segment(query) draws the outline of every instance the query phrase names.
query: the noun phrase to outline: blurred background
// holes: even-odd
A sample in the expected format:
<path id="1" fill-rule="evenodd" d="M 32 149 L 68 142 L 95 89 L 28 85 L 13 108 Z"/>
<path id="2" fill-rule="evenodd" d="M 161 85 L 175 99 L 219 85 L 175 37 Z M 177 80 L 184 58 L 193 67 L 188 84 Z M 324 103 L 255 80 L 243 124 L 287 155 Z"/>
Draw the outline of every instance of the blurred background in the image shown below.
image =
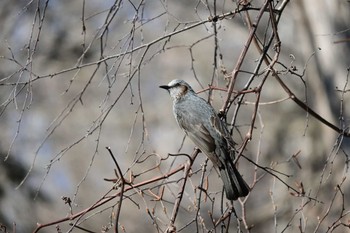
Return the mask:
<path id="1" fill-rule="evenodd" d="M 254 21 L 264 1 L 255 0 L 249 3 L 226 1 L 140 1 L 56 0 L 38 1 L 1 0 L 0 8 L 0 225 L 9 232 L 33 232 L 37 223 L 46 224 L 86 209 L 95 203 L 113 187 L 113 183 L 103 180 L 115 178 L 115 165 L 105 147 L 110 147 L 126 177 L 133 173 L 136 183 L 164 174 L 178 165 L 186 162 L 186 157 L 167 157 L 168 153 L 192 153 L 194 146 L 178 127 L 172 113 L 172 101 L 166 92 L 158 87 L 176 78 L 185 80 L 197 91 L 207 88 L 208 84 L 225 89 L 237 61 L 248 39 L 249 31 L 246 11 L 218 19 L 214 25 L 208 18 L 248 6 L 250 18 Z M 231 217 L 231 230 L 247 232 L 272 232 L 349 231 L 349 140 L 317 120 L 293 102 L 272 75 L 264 82 L 252 137 L 243 153 L 262 167 L 272 167 L 278 179 L 242 157 L 239 161 L 239 170 L 252 188 L 249 198 L 233 203 L 243 224 Z M 281 42 L 281 52 L 275 67 L 282 79 L 299 99 L 325 119 L 346 132 L 349 125 L 350 3 L 345 0 L 297 0 L 288 2 L 279 16 L 278 32 Z M 162 181 L 142 190 L 146 193 L 142 196 L 137 188 L 128 192 L 122 207 L 118 226 L 126 232 L 165 232 L 180 183 Z M 220 201 L 222 188 L 221 180 L 208 161 L 205 174 L 211 199 L 203 199 L 199 208 L 198 193 L 205 157 L 199 154 L 192 168 L 193 173 L 186 187 L 176 223 L 178 230 L 183 232 L 198 231 L 198 223 L 203 233 L 213 228 L 212 218 L 217 220 L 221 215 Z M 78 221 L 68 221 L 43 228 L 40 232 L 82 232 L 68 224 L 72 222 L 93 232 L 106 232 L 114 224 L 117 199 L 86 214 Z M 227 116 L 228 122 L 235 118 L 233 137 L 239 149 L 251 125 L 257 94 L 249 93 L 244 96 L 236 114 L 237 100 L 233 103 Z M 261 54 L 251 44 L 235 83 L 235 90 L 242 90 L 254 72 Z M 267 11 L 256 29 L 260 41 L 267 41 L 272 31 Z M 227 92 L 214 90 L 211 96 L 213 106 L 217 111 L 223 106 Z M 264 63 L 249 88 L 254 88 L 260 84 L 266 68 Z M 155 201 L 150 191 L 156 195 L 164 184 L 165 188 L 163 201 Z M 289 186 L 306 193 L 306 197 L 298 196 Z M 182 177 L 180 173 L 168 180 L 177 181 Z M 71 207 L 64 202 L 64 196 L 72 201 Z M 287 1 L 280 2 L 272 1 L 276 8 Z M 202 92 L 201 97 L 208 99 L 208 92 Z M 273 45 L 269 49 L 269 55 L 274 56 Z"/>

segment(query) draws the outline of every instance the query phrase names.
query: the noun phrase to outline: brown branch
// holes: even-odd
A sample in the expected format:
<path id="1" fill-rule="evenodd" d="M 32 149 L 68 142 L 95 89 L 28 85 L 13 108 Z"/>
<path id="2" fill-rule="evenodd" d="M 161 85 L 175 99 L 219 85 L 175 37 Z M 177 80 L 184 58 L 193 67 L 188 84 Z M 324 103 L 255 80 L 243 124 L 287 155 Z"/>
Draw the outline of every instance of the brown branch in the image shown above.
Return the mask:
<path id="1" fill-rule="evenodd" d="M 257 31 L 257 26 L 259 23 L 268 4 L 269 0 L 265 0 L 265 1 L 258 14 L 254 24 L 250 31 L 247 42 L 245 43 L 244 48 L 241 53 L 238 59 L 234 69 L 232 72 L 231 77 L 228 88 L 228 93 L 225 101 L 220 111 L 221 113 L 225 113 L 222 115 L 227 115 L 225 114 L 228 110 L 228 108 L 234 88 L 236 78 L 245 58 L 249 48 L 252 42 L 255 35 L 256 29 Z"/>
<path id="2" fill-rule="evenodd" d="M 278 60 L 280 53 L 280 48 L 281 42 L 280 42 L 277 30 L 277 24 L 273 15 L 273 12 L 271 2 L 269 2 L 270 16 L 270 18 L 273 23 L 272 22 L 273 33 L 275 36 L 275 43 L 274 47 L 275 53 L 274 57 L 272 61 L 268 63 L 268 68 L 267 66 L 266 72 L 260 84 L 256 89 L 257 96 L 255 104 L 254 112 L 252 118 L 250 126 L 250 129 L 246 136 L 242 146 L 241 147 L 240 151 L 235 161 L 236 162 L 245 149 L 248 143 L 252 138 L 253 131 L 258 110 L 260 99 L 262 89 L 264 84 L 270 73 L 273 69 L 274 66 Z M 263 52 L 257 42 L 255 37 L 251 39 L 253 39 L 254 43 L 260 50 L 261 54 L 263 54 Z M 266 56 L 264 56 L 264 60 L 267 60 Z"/>
<path id="3" fill-rule="evenodd" d="M 95 203 L 93 204 L 89 207 L 77 213 L 45 224 L 42 224 L 38 223 L 36 229 L 32 232 L 34 233 L 38 232 L 43 228 L 67 221 L 73 220 L 84 215 L 92 210 L 105 204 L 109 202 L 122 194 L 119 192 L 107 197 L 107 195 L 114 189 L 111 189 L 101 198 Z M 160 180 L 166 179 L 172 176 L 182 170 L 185 169 L 186 165 L 185 164 L 181 164 L 176 168 L 163 175 L 155 177 L 151 179 L 137 183 L 124 189 L 124 193 L 131 190 L 153 183 Z"/>
<path id="4" fill-rule="evenodd" d="M 171 233 L 176 232 L 176 228 L 174 224 L 177 216 L 182 199 L 185 188 L 189 173 L 191 169 L 193 163 L 195 159 L 199 152 L 199 149 L 196 148 L 192 154 L 187 164 L 185 164 L 185 170 L 183 174 L 183 181 L 178 193 L 173 210 L 169 225 L 166 231 L 167 233 Z"/>
<path id="5" fill-rule="evenodd" d="M 121 189 L 119 197 L 118 210 L 117 208 L 114 230 L 115 233 L 118 233 L 118 222 L 120 214 L 123 198 L 125 183 L 126 183 L 120 168 L 114 155 L 110 148 L 111 147 L 106 147 L 106 148 L 111 156 L 115 164 L 117 169 L 118 175 L 120 178 L 120 183 Z"/>
<path id="6" fill-rule="evenodd" d="M 272 73 L 272 75 L 278 82 L 291 99 L 300 107 L 319 121 L 325 125 L 332 129 L 338 133 L 343 135 L 346 137 L 350 137 L 350 133 L 347 129 L 343 129 L 338 127 L 325 119 L 313 110 L 306 104 L 298 98 L 296 96 L 288 87 L 282 80 L 279 76 L 277 71 L 271 66 L 270 68 Z M 274 33 L 271 39 L 273 39 L 273 37 L 277 37 L 276 41 L 279 41 L 277 30 L 277 25 L 278 23 L 274 17 L 271 17 L 274 15 L 274 11 L 272 8 L 272 3 L 269 3 L 269 8 L 271 16 L 270 19 L 271 19 L 272 27 Z M 262 49 L 257 42 L 255 37 L 251 38 L 254 39 L 254 43 L 260 53 L 263 54 L 263 50 Z M 264 62 L 268 65 L 269 65 L 269 58 L 265 56 L 264 58 Z M 281 9 L 284 9 L 285 5 L 290 1 L 284 1 L 282 5 L 281 4 Z M 250 23 L 249 19 L 248 21 L 248 25 Z M 253 25 L 250 26 L 254 29 Z"/>
<path id="7" fill-rule="evenodd" d="M 273 75 L 278 82 L 289 96 L 296 104 L 319 121 L 325 125 L 332 129 L 338 133 L 343 135 L 346 137 L 350 137 L 350 133 L 348 129 L 343 129 L 338 127 L 325 119 L 317 113 L 306 104 L 298 98 L 296 96 L 287 86 L 281 79 L 277 73 L 276 70 L 272 69 Z"/>

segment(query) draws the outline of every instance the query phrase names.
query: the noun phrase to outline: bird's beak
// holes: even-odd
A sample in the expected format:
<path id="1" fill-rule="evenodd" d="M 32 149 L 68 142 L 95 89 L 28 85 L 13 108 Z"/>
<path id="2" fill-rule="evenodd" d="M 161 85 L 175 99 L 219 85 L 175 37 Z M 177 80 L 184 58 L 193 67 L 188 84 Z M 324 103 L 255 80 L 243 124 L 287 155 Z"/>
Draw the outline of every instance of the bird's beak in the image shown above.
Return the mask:
<path id="1" fill-rule="evenodd" d="M 164 89 L 166 90 L 169 90 L 170 87 L 167 85 L 162 85 L 158 87 Z"/>

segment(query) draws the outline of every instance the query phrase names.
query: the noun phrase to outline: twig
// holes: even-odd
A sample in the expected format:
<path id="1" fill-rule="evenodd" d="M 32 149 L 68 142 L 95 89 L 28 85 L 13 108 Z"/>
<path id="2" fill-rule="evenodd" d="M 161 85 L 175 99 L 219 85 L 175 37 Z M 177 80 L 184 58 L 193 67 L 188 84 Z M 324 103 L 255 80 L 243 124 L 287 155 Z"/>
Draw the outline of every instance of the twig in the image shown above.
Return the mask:
<path id="1" fill-rule="evenodd" d="M 191 169 L 193 163 L 195 159 L 199 152 L 199 149 L 196 148 L 192 154 L 191 157 L 188 162 L 185 166 L 185 169 L 183 175 L 183 181 L 178 193 L 177 198 L 175 202 L 172 214 L 169 225 L 166 231 L 168 233 L 176 232 L 176 228 L 174 224 L 179 210 L 180 204 L 181 203 L 185 188 L 188 177 L 188 175 Z"/>
<path id="2" fill-rule="evenodd" d="M 265 0 L 265 1 L 258 14 L 255 22 L 251 30 L 250 31 L 247 42 L 245 43 L 244 48 L 241 53 L 238 59 L 234 69 L 231 75 L 231 79 L 229 85 L 226 100 L 220 111 L 223 115 L 227 115 L 225 114 L 228 110 L 227 108 L 231 99 L 231 96 L 233 92 L 236 78 L 237 78 L 238 72 L 240 69 L 243 63 L 245 57 L 247 53 L 253 39 L 255 35 L 256 29 L 257 31 L 257 26 L 267 6 L 269 1 Z"/>
<path id="3" fill-rule="evenodd" d="M 123 198 L 125 184 L 125 180 L 122 173 L 120 168 L 114 155 L 110 148 L 111 147 L 106 147 L 106 148 L 111 156 L 115 164 L 117 169 L 118 175 L 120 178 L 120 182 L 121 190 L 119 195 L 119 199 L 118 208 L 116 214 L 115 226 L 114 231 L 116 233 L 118 233 L 118 223 L 121 210 L 121 209 Z"/>
<path id="4" fill-rule="evenodd" d="M 36 229 L 32 232 L 34 233 L 38 232 L 43 228 L 54 225 L 71 220 L 73 220 L 82 216 L 94 209 L 95 209 L 109 202 L 120 195 L 120 191 L 110 196 L 106 196 L 114 189 L 111 189 L 101 198 L 95 203 L 93 204 L 89 207 L 77 213 L 45 224 L 42 224 L 38 223 Z M 124 189 L 124 193 L 131 190 L 153 183 L 160 180 L 166 179 L 171 176 L 186 168 L 185 164 L 181 164 L 176 168 L 163 175 L 155 177 L 151 179 L 134 184 L 131 186 L 127 187 Z"/>

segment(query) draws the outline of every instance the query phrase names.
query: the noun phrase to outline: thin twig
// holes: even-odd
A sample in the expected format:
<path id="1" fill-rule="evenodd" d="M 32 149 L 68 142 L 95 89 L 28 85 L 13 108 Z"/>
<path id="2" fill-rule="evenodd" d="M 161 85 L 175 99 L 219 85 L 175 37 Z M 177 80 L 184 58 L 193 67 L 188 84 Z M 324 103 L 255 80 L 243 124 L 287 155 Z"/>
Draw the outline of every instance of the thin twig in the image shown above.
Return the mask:
<path id="1" fill-rule="evenodd" d="M 121 210 L 123 198 L 125 184 L 125 180 L 123 176 L 123 174 L 115 157 L 113 153 L 110 148 L 111 147 L 106 147 L 106 148 L 111 156 L 115 164 L 117 169 L 118 175 L 120 178 L 120 184 L 121 188 L 119 196 L 118 210 L 117 208 L 114 230 L 115 233 L 118 233 L 118 223 Z"/>
<path id="2" fill-rule="evenodd" d="M 170 221 L 168 228 L 166 231 L 168 233 L 174 232 L 174 229 L 176 232 L 176 228 L 174 224 L 177 216 L 184 192 L 186 186 L 187 178 L 188 180 L 188 175 L 191 169 L 193 163 L 196 157 L 200 151 L 199 149 L 195 149 L 191 156 L 191 158 L 187 161 L 189 162 L 185 165 L 185 169 L 184 171 L 182 180 L 183 180 L 182 184 L 179 189 L 179 190 L 174 206 Z"/>

